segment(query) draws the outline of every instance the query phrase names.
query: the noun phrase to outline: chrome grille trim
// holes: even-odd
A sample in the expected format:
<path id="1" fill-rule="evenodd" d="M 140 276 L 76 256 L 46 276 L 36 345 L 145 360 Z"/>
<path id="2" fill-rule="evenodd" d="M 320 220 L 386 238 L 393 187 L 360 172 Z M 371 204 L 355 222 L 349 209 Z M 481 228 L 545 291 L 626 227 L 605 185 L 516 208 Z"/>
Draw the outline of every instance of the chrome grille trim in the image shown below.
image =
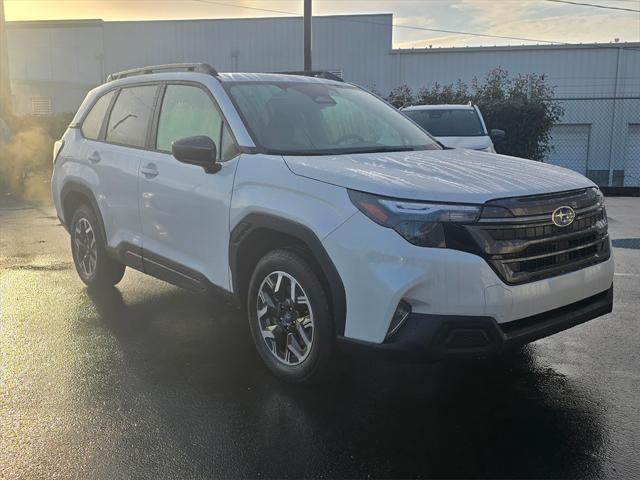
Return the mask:
<path id="1" fill-rule="evenodd" d="M 606 260 L 610 257 L 610 248 L 605 209 L 591 188 L 559 194 L 514 198 L 487 202 L 487 206 L 499 206 L 506 208 L 516 205 L 519 216 L 500 218 L 482 218 L 476 223 L 465 226 L 479 253 L 506 284 L 514 285 L 527 283 L 581 269 Z M 565 205 L 575 206 L 576 216 L 571 225 L 564 227 L 554 225 L 551 218 L 553 209 Z"/>
<path id="2" fill-rule="evenodd" d="M 553 224 L 550 218 L 550 213 L 545 213 L 534 216 L 518 217 L 490 218 L 492 217 L 478 219 L 478 223 L 489 224 L 495 223 L 500 224 L 508 223 L 510 228 L 513 223 L 528 223 L 543 222 L 549 224 Z M 592 212 L 602 208 L 599 204 L 575 210 L 576 215 Z"/>
<path id="3" fill-rule="evenodd" d="M 599 238 L 598 240 L 575 247 L 558 251 L 554 251 L 550 253 L 537 255 L 526 257 L 521 257 L 513 259 L 509 259 L 501 260 L 505 263 L 509 263 L 522 262 L 534 260 L 563 254 L 579 250 L 593 246 L 603 242 L 604 238 Z"/>

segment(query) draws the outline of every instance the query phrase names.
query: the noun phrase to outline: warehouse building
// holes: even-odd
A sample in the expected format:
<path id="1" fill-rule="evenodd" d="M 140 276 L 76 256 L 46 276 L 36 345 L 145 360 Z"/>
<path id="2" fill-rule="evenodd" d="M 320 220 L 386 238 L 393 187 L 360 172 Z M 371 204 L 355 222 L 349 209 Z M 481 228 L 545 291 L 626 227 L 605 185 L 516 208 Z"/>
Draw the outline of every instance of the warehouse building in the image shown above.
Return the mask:
<path id="1" fill-rule="evenodd" d="M 565 115 L 553 131 L 554 150 L 545 161 L 568 167 L 587 175 L 601 185 L 640 186 L 640 43 L 403 49 L 392 47 L 393 18 L 391 14 L 313 17 L 313 60 L 315 69 L 329 70 L 349 81 L 387 93 L 395 86 L 406 84 L 415 90 L 438 82 L 444 84 L 462 80 L 468 82 L 499 66 L 514 74 L 545 74 L 565 108 Z M 44 114 L 74 111 L 88 90 L 101 83 L 109 73 L 143 65 L 198 61 L 210 63 L 220 71 L 277 71 L 302 69 L 302 18 L 260 18 L 256 19 L 232 19 L 112 22 L 91 20 L 7 22 L 10 75 L 14 112 L 18 114 Z"/>

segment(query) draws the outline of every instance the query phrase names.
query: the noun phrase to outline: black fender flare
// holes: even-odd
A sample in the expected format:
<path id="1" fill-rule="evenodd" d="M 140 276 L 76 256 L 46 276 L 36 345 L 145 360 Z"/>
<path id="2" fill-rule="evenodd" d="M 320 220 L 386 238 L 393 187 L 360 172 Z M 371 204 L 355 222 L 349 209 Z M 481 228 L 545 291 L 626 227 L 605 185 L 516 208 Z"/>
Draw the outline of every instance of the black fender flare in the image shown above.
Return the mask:
<path id="1" fill-rule="evenodd" d="M 94 195 L 90 188 L 80 182 L 72 181 L 68 181 L 63 187 L 61 193 L 61 204 L 63 211 L 63 224 L 68 232 L 71 227 L 69 224 L 72 218 L 66 218 L 68 212 L 64 211 L 67 196 L 72 193 L 79 193 L 88 199 L 100 225 L 101 233 L 106 243 L 106 232 L 102 215 Z"/>
<path id="2" fill-rule="evenodd" d="M 240 299 L 240 289 L 238 274 L 239 253 L 243 242 L 251 232 L 257 229 L 267 229 L 278 233 L 282 233 L 295 238 L 304 244 L 309 250 L 325 276 L 329 290 L 331 306 L 333 314 L 335 333 L 338 337 L 344 335 L 346 316 L 346 298 L 344 286 L 340 276 L 335 266 L 318 237 L 311 229 L 297 222 L 278 216 L 262 213 L 251 213 L 246 216 L 235 226 L 231 232 L 229 244 L 229 264 L 232 277 L 233 290 L 236 298 Z"/>

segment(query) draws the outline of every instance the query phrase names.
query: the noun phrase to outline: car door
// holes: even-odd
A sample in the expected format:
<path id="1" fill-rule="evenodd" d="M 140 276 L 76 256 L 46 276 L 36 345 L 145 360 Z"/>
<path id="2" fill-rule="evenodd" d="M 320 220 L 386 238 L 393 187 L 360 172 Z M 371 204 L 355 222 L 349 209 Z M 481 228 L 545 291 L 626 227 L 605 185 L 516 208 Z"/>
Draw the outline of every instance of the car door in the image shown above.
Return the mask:
<path id="1" fill-rule="evenodd" d="M 155 100 L 159 85 L 144 85 L 123 88 L 109 92 L 99 99 L 83 123 L 83 136 L 96 139 L 87 141 L 84 150 L 87 160 L 96 173 L 96 183 L 95 187 L 96 199 L 101 210 L 108 246 L 115 248 L 130 245 L 141 247 L 141 227 L 138 206 L 138 172 L 140 163 L 144 153 Z M 107 110 L 107 118 L 99 123 L 100 127 L 96 128 L 95 123 L 91 117 L 94 113 L 99 116 L 102 109 Z M 100 114 L 104 117 L 104 111 Z"/>
<path id="2" fill-rule="evenodd" d="M 191 83 L 169 83 L 165 87 L 157 108 L 155 126 L 155 150 L 140 167 L 140 209 L 142 225 L 144 268 L 149 273 L 190 289 L 204 290 L 210 282 L 229 291 L 228 247 L 229 235 L 229 213 L 233 182 L 238 160 L 235 142 L 219 108 L 209 90 L 202 85 Z M 172 141 L 195 135 L 208 135 L 216 145 L 221 168 L 215 173 L 207 173 L 202 167 L 179 162 L 171 153 Z"/>

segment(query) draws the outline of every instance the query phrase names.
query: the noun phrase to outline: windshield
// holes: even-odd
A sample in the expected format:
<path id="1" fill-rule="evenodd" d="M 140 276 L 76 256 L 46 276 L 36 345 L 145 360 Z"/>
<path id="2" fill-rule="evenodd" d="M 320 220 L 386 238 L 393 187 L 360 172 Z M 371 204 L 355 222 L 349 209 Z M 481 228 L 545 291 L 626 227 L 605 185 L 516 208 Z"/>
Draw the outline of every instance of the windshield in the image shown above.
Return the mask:
<path id="1" fill-rule="evenodd" d="M 410 110 L 403 112 L 410 118 L 432 135 L 436 137 L 461 136 L 485 136 L 486 133 L 475 109 L 468 109 L 434 109 Z"/>
<path id="2" fill-rule="evenodd" d="M 300 155 L 312 155 L 388 151 L 439 149 L 438 144 L 423 131 L 396 110 L 371 94 L 354 86 L 304 82 L 240 82 L 228 84 L 228 90 L 257 145 L 270 153 Z"/>

